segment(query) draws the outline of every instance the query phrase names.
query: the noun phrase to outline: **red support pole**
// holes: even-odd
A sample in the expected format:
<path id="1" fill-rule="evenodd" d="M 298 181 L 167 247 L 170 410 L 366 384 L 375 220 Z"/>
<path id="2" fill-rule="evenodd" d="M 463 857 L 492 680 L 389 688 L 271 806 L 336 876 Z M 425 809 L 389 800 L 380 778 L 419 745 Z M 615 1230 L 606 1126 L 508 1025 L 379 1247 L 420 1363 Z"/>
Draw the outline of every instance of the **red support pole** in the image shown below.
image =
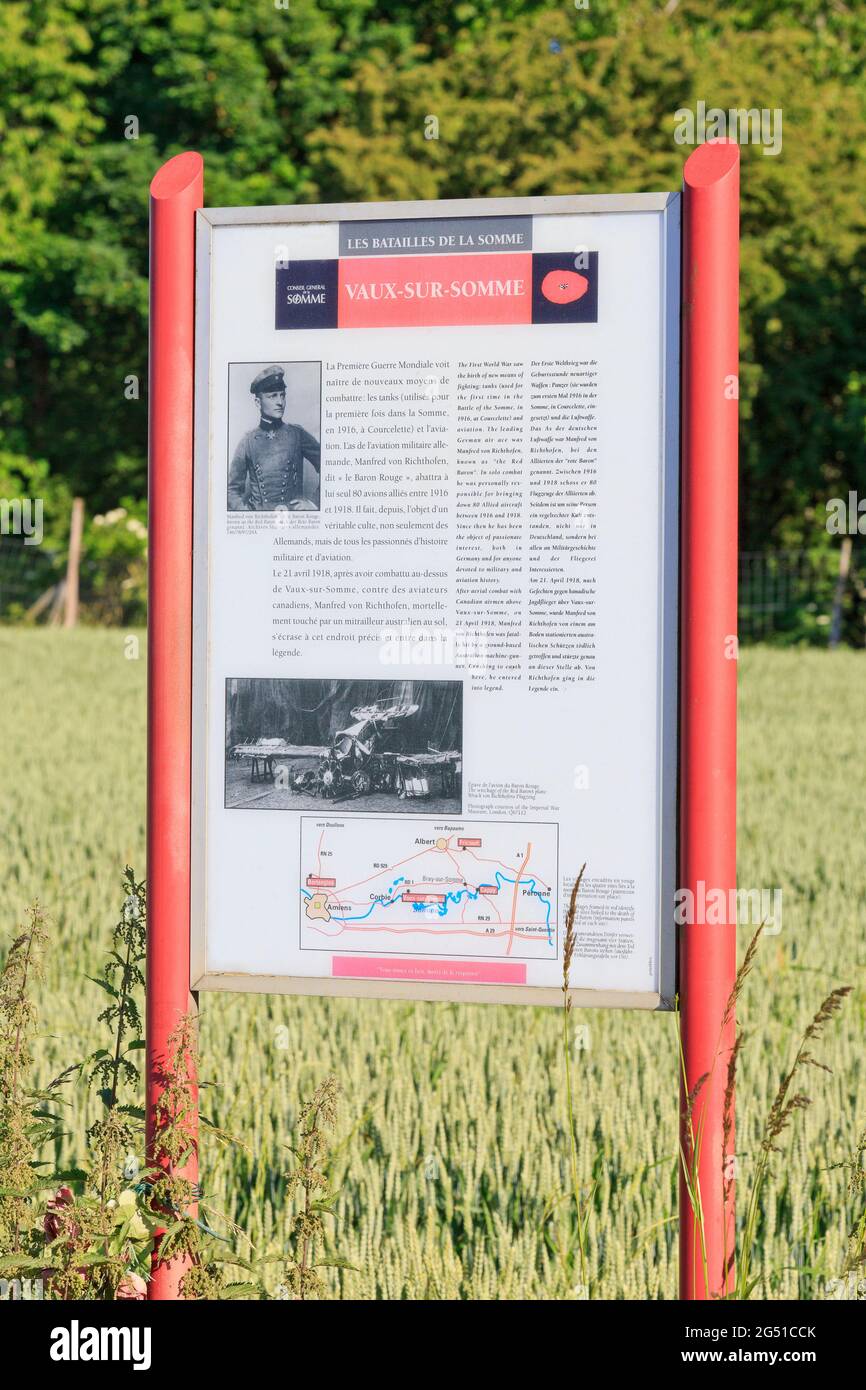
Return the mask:
<path id="1" fill-rule="evenodd" d="M 737 454 L 738 404 L 739 147 L 720 140 L 698 146 L 684 168 L 683 273 L 681 681 L 680 888 L 690 891 L 694 921 L 680 927 L 679 980 L 684 1075 L 681 1079 L 681 1139 L 684 1163 L 697 1179 L 700 1200 L 692 1201 L 685 1172 L 680 1172 L 680 1298 L 701 1301 L 732 1290 L 734 1273 L 733 1113 L 725 1136 L 725 1097 L 728 1063 L 735 1031 L 733 1014 L 723 1023 L 736 972 L 736 926 L 727 909 L 736 880 L 736 684 L 738 477 Z M 701 909 L 713 889 L 724 891 L 724 925 L 708 925 Z"/>
<path id="2" fill-rule="evenodd" d="M 146 1106 L 148 1166 L 162 1162 L 155 1106 L 163 1090 L 169 1038 L 183 1016 L 195 1013 L 196 1005 L 189 988 L 191 678 L 195 212 L 203 203 L 203 161 L 198 153 L 186 152 L 168 161 L 154 176 L 150 192 L 149 495 L 148 730 L 147 887 L 148 893 Z M 155 1257 L 147 1296 L 156 1300 L 177 1299 L 185 1267 L 182 1261 L 161 1262 Z M 197 1159 L 193 1158 L 182 1173 L 192 1182 L 197 1180 Z"/>

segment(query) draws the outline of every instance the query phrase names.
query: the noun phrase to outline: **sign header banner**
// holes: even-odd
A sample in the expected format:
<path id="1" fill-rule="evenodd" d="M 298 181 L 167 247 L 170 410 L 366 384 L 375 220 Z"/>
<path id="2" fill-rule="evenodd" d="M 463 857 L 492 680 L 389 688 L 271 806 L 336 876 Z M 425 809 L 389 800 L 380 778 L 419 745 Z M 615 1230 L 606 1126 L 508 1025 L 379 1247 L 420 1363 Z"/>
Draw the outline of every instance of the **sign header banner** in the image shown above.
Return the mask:
<path id="1" fill-rule="evenodd" d="M 432 251 L 402 255 L 356 252 L 338 260 L 296 260 L 276 267 L 275 329 L 330 328 L 337 329 L 508 324 L 595 323 L 598 312 L 598 251 L 588 251 L 471 253 L 461 249 L 442 254 Z"/>
<path id="2" fill-rule="evenodd" d="M 366 256 L 405 254 L 461 254 L 471 251 L 530 251 L 532 247 L 532 218 L 528 216 L 519 217 L 465 217 L 401 219 L 344 222 L 339 225 L 341 257 L 353 255 Z"/>

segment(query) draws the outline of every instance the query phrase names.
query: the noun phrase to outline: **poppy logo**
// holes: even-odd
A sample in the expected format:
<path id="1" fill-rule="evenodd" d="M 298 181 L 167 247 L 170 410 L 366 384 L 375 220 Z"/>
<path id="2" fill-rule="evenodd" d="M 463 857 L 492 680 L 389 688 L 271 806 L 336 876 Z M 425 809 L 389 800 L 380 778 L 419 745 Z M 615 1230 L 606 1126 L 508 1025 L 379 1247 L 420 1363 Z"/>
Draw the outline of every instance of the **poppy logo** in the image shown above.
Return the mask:
<path id="1" fill-rule="evenodd" d="M 581 298 L 587 291 L 589 287 L 589 282 L 587 278 L 572 270 L 562 269 L 554 269 L 547 273 L 541 283 L 541 292 L 547 300 L 553 303 L 562 305 L 572 303 Z"/>

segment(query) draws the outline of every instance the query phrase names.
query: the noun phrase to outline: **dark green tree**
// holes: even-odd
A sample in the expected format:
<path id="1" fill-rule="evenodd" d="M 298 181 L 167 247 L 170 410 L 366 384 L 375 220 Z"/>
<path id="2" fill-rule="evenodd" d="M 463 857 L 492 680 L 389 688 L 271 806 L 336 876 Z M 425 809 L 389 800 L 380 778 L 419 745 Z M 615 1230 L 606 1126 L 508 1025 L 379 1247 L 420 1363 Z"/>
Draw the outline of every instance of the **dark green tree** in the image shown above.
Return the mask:
<path id="1" fill-rule="evenodd" d="M 145 493 L 147 184 L 161 161 L 182 148 L 199 148 L 206 158 L 208 202 L 212 205 L 677 188 L 688 148 L 674 142 L 675 111 L 697 104 L 783 110 L 783 148 L 776 158 L 751 145 L 743 148 L 741 446 L 743 547 L 833 544 L 822 527 L 828 497 L 866 491 L 866 409 L 863 372 L 866 121 L 866 10 L 831 0 L 742 0 L 735 7 L 699 0 L 594 0 L 586 8 L 543 0 L 436 0 L 420 5 L 401 0 L 290 0 L 287 9 L 265 0 L 66 0 L 13 0 L 0 9 L 0 293 L 0 464 L 4 480 L 44 467 L 97 510 Z"/>

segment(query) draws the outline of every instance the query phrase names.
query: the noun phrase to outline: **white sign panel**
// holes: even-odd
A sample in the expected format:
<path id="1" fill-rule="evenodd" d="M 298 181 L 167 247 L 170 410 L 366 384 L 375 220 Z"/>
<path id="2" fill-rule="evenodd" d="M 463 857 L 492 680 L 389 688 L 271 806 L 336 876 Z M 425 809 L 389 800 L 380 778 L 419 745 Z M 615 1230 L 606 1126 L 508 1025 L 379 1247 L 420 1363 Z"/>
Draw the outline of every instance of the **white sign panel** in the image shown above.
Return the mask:
<path id="1" fill-rule="evenodd" d="M 197 261 L 192 988 L 561 1003 L 565 919 L 571 888 L 583 863 L 571 981 L 577 1002 L 655 1008 L 673 996 L 677 584 L 679 195 L 641 195 L 330 207 L 207 210 L 199 215 Z"/>

